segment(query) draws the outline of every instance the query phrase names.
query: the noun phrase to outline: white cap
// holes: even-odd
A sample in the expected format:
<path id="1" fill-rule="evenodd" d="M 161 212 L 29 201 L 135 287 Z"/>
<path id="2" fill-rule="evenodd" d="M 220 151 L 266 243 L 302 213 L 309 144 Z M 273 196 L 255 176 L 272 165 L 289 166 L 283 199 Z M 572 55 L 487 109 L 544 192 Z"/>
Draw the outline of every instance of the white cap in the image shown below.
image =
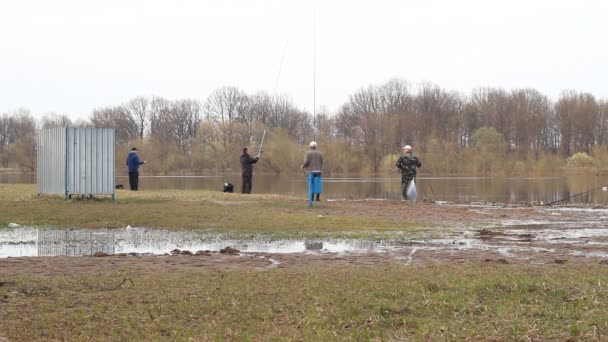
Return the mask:
<path id="1" fill-rule="evenodd" d="M 311 143 L 310 141 L 309 147 L 312 147 L 310 148 L 315 147 L 317 146 L 317 143 L 314 141 L 312 141 Z"/>
<path id="2" fill-rule="evenodd" d="M 412 147 L 410 145 L 406 145 L 401 149 L 405 150 L 409 150 L 407 151 L 412 150 Z"/>

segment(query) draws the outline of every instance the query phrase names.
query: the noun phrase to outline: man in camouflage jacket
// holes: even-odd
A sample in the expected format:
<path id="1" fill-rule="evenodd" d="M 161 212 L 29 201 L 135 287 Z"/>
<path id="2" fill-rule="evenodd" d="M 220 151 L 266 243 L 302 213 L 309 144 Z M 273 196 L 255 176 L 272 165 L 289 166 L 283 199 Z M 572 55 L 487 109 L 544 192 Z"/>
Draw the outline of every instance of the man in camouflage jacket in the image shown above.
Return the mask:
<path id="1" fill-rule="evenodd" d="M 412 152 L 412 148 L 409 144 L 403 147 L 402 152 L 403 153 L 396 163 L 397 168 L 401 171 L 402 179 L 401 178 L 402 192 L 402 198 L 403 200 L 407 199 L 407 189 L 411 181 L 415 179 L 416 175 L 416 171 L 418 167 L 421 167 L 421 163 L 418 158 Z"/>

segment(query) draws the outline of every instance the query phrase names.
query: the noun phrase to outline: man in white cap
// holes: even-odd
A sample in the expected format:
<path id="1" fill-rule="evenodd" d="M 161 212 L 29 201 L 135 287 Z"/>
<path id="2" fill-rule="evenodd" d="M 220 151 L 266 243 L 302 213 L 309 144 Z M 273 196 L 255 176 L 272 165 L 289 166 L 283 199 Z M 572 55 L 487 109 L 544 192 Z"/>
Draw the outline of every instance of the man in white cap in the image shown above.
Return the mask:
<path id="1" fill-rule="evenodd" d="M 402 155 L 396 163 L 397 168 L 400 169 L 402 177 L 401 183 L 402 185 L 402 200 L 407 200 L 407 190 L 410 183 L 414 180 L 416 176 L 417 168 L 421 167 L 421 163 L 418 158 L 412 152 L 412 147 L 409 145 L 405 145 L 402 149 Z"/>
<path id="2" fill-rule="evenodd" d="M 309 190 L 309 199 L 310 205 L 312 208 L 313 195 L 317 194 L 316 195 L 316 201 L 320 201 L 319 197 L 322 192 L 322 184 L 321 177 L 323 161 L 322 153 L 317 150 L 317 143 L 313 140 L 309 145 L 310 149 L 305 155 L 304 162 L 302 168 L 308 172 Z"/>

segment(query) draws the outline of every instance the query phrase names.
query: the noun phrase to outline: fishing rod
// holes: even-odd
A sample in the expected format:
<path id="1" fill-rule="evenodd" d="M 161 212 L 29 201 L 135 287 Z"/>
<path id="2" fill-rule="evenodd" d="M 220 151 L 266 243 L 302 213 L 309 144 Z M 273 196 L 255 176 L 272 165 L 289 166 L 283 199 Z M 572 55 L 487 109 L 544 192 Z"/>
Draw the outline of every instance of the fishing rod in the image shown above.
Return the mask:
<path id="1" fill-rule="evenodd" d="M 154 160 L 161 158 L 163 155 L 164 154 L 159 154 L 161 155 L 158 155 L 152 158 L 145 161 L 147 163 Z"/>
<path id="2" fill-rule="evenodd" d="M 569 196 L 565 198 L 559 199 L 555 201 L 545 204 L 543 205 L 546 206 L 547 206 L 563 201 L 585 194 L 593 192 L 601 189 L 603 191 L 607 191 L 608 186 L 606 185 L 605 185 L 589 190 L 579 193 Z"/>
<path id="3" fill-rule="evenodd" d="M 258 155 L 262 155 L 261 154 L 263 151 L 263 147 L 265 138 L 266 130 L 265 131 L 264 129 L 263 134 L 260 144 Z"/>

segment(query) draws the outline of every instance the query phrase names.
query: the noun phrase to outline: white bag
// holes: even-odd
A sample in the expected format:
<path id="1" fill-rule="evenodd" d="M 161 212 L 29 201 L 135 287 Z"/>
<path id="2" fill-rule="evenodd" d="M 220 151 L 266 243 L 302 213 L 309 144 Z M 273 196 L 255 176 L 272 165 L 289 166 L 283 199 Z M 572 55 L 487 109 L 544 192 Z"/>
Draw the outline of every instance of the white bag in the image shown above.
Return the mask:
<path id="1" fill-rule="evenodd" d="M 416 186 L 415 184 L 415 180 L 412 180 L 409 184 L 407 189 L 406 191 L 407 199 L 413 201 L 411 202 L 416 202 L 417 194 Z"/>

